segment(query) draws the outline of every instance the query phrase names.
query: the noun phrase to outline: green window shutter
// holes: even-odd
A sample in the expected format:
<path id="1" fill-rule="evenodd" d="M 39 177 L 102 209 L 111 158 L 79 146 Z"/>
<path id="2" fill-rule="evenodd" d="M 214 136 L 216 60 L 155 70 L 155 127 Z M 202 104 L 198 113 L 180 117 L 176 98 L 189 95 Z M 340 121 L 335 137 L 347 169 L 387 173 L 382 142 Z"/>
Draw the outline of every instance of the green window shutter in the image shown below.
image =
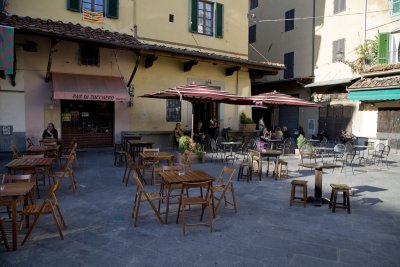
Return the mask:
<path id="1" fill-rule="evenodd" d="M 189 31 L 192 32 L 198 32 L 198 0 L 189 0 L 190 15 L 189 24 Z"/>
<path id="2" fill-rule="evenodd" d="M 106 11 L 105 13 L 108 18 L 118 19 L 118 18 L 119 0 L 107 0 L 106 3 Z"/>
<path id="3" fill-rule="evenodd" d="M 81 0 L 68 0 L 67 3 L 67 9 L 71 11 L 78 12 L 82 11 L 81 10 Z"/>
<path id="4" fill-rule="evenodd" d="M 389 41 L 389 33 L 380 33 L 379 36 L 378 40 L 379 44 L 378 53 L 378 63 L 381 64 L 386 64 L 388 63 L 388 59 Z"/>
<path id="5" fill-rule="evenodd" d="M 216 26 L 216 32 L 215 36 L 219 38 L 223 38 L 223 22 L 224 22 L 223 18 L 223 14 L 224 8 L 223 4 L 217 3 L 216 4 L 216 11 L 215 9 L 216 15 L 216 22 L 215 20 Z"/>

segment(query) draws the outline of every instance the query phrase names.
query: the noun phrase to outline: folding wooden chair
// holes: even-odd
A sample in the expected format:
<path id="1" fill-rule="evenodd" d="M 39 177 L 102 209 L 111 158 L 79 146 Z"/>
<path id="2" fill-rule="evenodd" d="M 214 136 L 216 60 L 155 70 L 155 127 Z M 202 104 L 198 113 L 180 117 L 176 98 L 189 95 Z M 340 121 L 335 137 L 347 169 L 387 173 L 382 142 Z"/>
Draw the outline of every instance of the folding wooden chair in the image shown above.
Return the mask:
<path id="1" fill-rule="evenodd" d="M 74 142 L 75 138 L 73 138 L 73 142 L 70 148 L 68 150 L 68 148 L 64 150 L 63 148 L 63 151 L 60 157 L 60 160 L 68 160 L 69 157 L 73 156 L 74 158 L 74 162 L 76 169 L 79 169 L 79 165 L 76 151 L 78 143 Z"/>
<path id="2" fill-rule="evenodd" d="M 136 164 L 134 160 L 128 152 L 123 152 L 126 154 L 127 162 L 127 163 L 123 177 L 122 182 L 126 184 L 124 185 L 127 186 L 132 171 L 136 172 L 139 178 L 146 184 L 146 182 L 143 178 L 143 174 L 142 176 L 143 170 L 143 166 L 141 165 L 136 165 Z"/>
<path id="3" fill-rule="evenodd" d="M 222 200 L 224 200 L 225 206 L 226 208 L 228 203 L 229 204 L 233 206 L 236 214 L 237 210 L 237 205 L 234 192 L 233 179 L 234 174 L 235 170 L 224 166 L 217 180 L 213 186 L 211 188 L 213 193 L 213 197 L 212 201 L 214 209 L 214 217 L 216 213 L 221 204 Z M 226 193 L 231 191 L 232 199 L 232 203 L 227 201 Z M 214 198 L 218 201 L 216 207 L 214 204 Z"/>
<path id="4" fill-rule="evenodd" d="M 160 192 L 146 192 L 144 187 L 136 172 L 133 172 L 133 177 L 137 184 L 137 186 L 135 194 L 134 205 L 132 213 L 132 217 L 134 220 L 134 227 L 138 226 L 137 225 L 137 222 L 140 205 L 141 201 L 148 201 L 152 209 L 161 223 L 164 224 L 164 222 L 160 215 L 160 209 L 162 197 Z M 158 201 L 158 210 L 154 205 L 153 201 Z"/>
<path id="5" fill-rule="evenodd" d="M 26 139 L 27 143 L 27 146 L 28 148 L 32 146 L 34 146 L 34 144 L 31 139 L 32 138 L 28 138 Z"/>
<path id="6" fill-rule="evenodd" d="M 152 177 L 151 184 L 155 184 L 156 166 L 159 166 L 159 160 L 155 158 L 150 158 L 152 159 L 148 159 L 142 160 L 143 170 L 143 177 L 144 179 L 146 170 L 151 170 L 152 174 Z M 144 148 L 143 151 L 143 153 L 157 153 L 159 152 L 159 148 Z"/>
<path id="7" fill-rule="evenodd" d="M 61 182 L 68 173 L 68 175 L 72 188 L 73 192 L 76 192 L 77 188 L 77 185 L 76 178 L 73 172 L 72 166 L 72 161 L 74 160 L 74 156 L 72 155 L 68 158 L 61 171 L 57 171 L 50 174 L 49 177 L 49 181 L 51 177 L 54 183 L 57 177 Z"/>
<path id="8" fill-rule="evenodd" d="M 21 154 L 18 149 L 16 145 L 14 144 L 13 143 L 10 147 L 11 150 L 13 154 L 13 158 L 11 159 L 17 159 L 21 157 Z"/>
<path id="9" fill-rule="evenodd" d="M 31 225 L 22 242 L 22 246 L 26 242 L 41 215 L 48 214 L 52 214 L 52 216 L 61 239 L 63 240 L 64 238 L 59 221 L 57 220 L 61 220 L 61 223 L 64 229 L 66 229 L 66 225 L 55 193 L 60 186 L 61 180 L 57 180 L 50 190 L 46 198 L 42 204 L 37 204 L 29 205 L 25 206 L 21 213 L 22 218 L 20 228 L 22 228 L 22 225 L 24 216 L 35 216 L 35 219 Z M 56 212 L 58 212 L 58 218 Z"/>
<path id="10" fill-rule="evenodd" d="M 4 243 L 6 250 L 7 251 L 9 251 L 9 246 L 6 235 L 4 228 L 4 220 L 2 219 L 0 219 L 0 233 Z"/>
<path id="11" fill-rule="evenodd" d="M 204 182 L 183 182 L 182 185 L 177 216 L 176 223 L 180 222 L 179 221 L 180 211 L 182 211 L 182 218 L 183 234 L 186 235 L 186 226 L 199 226 L 201 225 L 210 227 L 210 233 L 213 229 L 212 220 L 213 219 L 210 205 L 210 201 L 212 197 L 211 185 L 212 181 L 206 181 Z M 186 213 L 189 211 L 185 209 L 188 205 L 190 208 L 195 205 L 201 205 L 201 214 L 199 223 L 187 223 Z M 208 210 L 208 222 L 203 222 L 203 217 L 205 208 L 209 209 Z M 200 187 L 200 191 L 198 195 L 193 195 L 193 191 L 197 191 Z M 203 189 L 207 191 L 204 195 Z M 192 209 L 190 209 L 191 212 L 195 211 Z M 191 191 L 189 196 L 188 191 Z M 197 190 L 190 190 L 193 188 Z"/>

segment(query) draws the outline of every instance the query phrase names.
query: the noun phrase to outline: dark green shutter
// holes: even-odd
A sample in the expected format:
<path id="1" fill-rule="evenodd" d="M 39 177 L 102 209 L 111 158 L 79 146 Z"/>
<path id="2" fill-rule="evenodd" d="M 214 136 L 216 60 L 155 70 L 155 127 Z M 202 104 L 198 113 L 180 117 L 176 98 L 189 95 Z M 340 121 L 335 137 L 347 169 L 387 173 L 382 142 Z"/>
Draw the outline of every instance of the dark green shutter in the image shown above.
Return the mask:
<path id="1" fill-rule="evenodd" d="M 215 37 L 222 38 L 223 38 L 223 8 L 224 8 L 223 4 L 217 3 L 216 4 L 216 32 Z"/>
<path id="2" fill-rule="evenodd" d="M 80 12 L 81 10 L 81 5 L 80 7 L 81 1 L 82 0 L 68 0 L 67 3 L 67 9 L 75 12 Z"/>
<path id="3" fill-rule="evenodd" d="M 392 14 L 394 15 L 399 13 L 400 11 L 400 0 L 393 0 L 393 1 L 392 5 L 393 3 Z"/>
<path id="4" fill-rule="evenodd" d="M 381 64 L 386 64 L 388 63 L 388 59 L 389 41 L 389 33 L 380 33 L 379 36 L 378 43 L 379 41 L 378 56 L 378 63 Z"/>
<path id="5" fill-rule="evenodd" d="M 198 32 L 198 0 L 189 0 L 190 15 L 189 24 L 189 31 L 192 32 Z"/>
<path id="6" fill-rule="evenodd" d="M 107 0 L 106 11 L 106 17 L 115 19 L 119 19 L 118 18 L 119 0 Z"/>

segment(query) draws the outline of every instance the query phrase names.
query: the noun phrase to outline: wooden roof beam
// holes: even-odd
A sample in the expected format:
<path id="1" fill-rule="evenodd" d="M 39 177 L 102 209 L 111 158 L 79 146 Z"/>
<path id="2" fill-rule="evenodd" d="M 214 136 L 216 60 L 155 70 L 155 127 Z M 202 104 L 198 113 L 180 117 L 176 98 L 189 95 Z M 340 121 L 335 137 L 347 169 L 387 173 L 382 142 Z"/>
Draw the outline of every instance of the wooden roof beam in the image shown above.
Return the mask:
<path id="1" fill-rule="evenodd" d="M 196 60 L 190 60 L 186 62 L 184 62 L 184 72 L 187 72 L 191 70 L 193 66 L 198 64 L 198 61 Z"/>
<path id="2" fill-rule="evenodd" d="M 155 60 L 156 61 L 158 58 L 159 57 L 153 54 L 148 54 L 150 55 L 146 55 L 145 58 L 145 68 L 149 68 L 152 67 L 152 66 Z"/>
<path id="3" fill-rule="evenodd" d="M 234 74 L 233 73 L 236 71 L 238 71 L 242 68 L 239 66 L 233 66 L 235 67 L 226 68 L 225 70 L 225 74 L 226 76 L 230 76 Z"/>

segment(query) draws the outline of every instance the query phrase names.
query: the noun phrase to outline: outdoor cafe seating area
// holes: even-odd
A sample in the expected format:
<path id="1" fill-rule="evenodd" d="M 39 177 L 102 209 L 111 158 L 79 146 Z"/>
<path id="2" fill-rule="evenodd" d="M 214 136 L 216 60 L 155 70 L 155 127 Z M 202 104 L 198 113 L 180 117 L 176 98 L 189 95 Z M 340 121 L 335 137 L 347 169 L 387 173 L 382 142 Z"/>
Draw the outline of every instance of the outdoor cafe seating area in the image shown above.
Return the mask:
<path id="1" fill-rule="evenodd" d="M 25 262 L 12 254 L 23 255 L 36 249 L 67 246 L 69 250 L 79 253 L 73 246 L 78 244 L 95 248 L 95 242 L 101 246 L 93 251 L 104 251 L 105 247 L 117 251 L 128 244 L 145 243 L 152 247 L 157 247 L 158 235 L 179 240 L 180 244 L 168 245 L 186 250 L 185 246 L 203 246 L 203 242 L 217 246 L 220 238 L 243 243 L 248 254 L 252 247 L 268 247 L 267 251 L 275 251 L 268 238 L 275 241 L 283 248 L 291 240 L 301 241 L 311 229 L 316 232 L 316 241 L 307 241 L 316 246 L 331 229 L 345 232 L 352 241 L 350 229 L 343 229 L 343 219 L 353 222 L 368 220 L 370 225 L 353 231 L 362 233 L 378 225 L 371 217 L 371 205 L 383 205 L 365 197 L 363 191 L 366 186 L 380 190 L 394 190 L 378 181 L 383 172 L 391 174 L 392 168 L 398 168 L 399 156 L 395 153 L 388 153 L 389 147 L 377 144 L 373 147 L 345 144 L 339 146 L 330 142 L 309 144 L 296 156 L 293 151 L 294 141 L 287 147 L 288 141 L 277 144 L 275 148 L 261 147 L 257 139 L 249 139 L 244 141 L 218 138 L 203 146 L 206 152 L 204 161 L 194 161 L 187 155 L 180 155 L 175 148 L 158 147 L 154 144 L 132 150 L 128 143 L 141 140 L 127 140 L 126 148 L 122 145 L 115 149 L 77 149 L 76 143 L 70 148 L 63 144 L 64 154 L 54 158 L 38 153 L 42 149 L 37 148 L 24 152 L 15 151 L 15 160 L 11 154 L 2 155 L 3 173 L 8 173 L 5 177 L 29 175 L 20 194 L 7 203 L 1 202 L 0 215 L 9 250 L 14 252 L 6 252 L 6 246 L 1 245 L 1 256 L 6 255 L 7 262 Z M 292 193 L 294 181 L 306 181 L 306 199 L 298 185 Z M 246 262 L 256 264 L 242 253 L 226 248 Z M 144 259 L 144 255 L 122 255 L 120 264 L 127 257 L 138 257 L 141 261 L 150 262 Z M 322 256 L 311 248 L 304 254 L 317 258 Z M 6 190 L 21 182 L 4 183 Z M 296 249 L 289 244 L 289 255 L 296 255 Z M 381 217 L 394 216 L 393 214 L 383 215 L 381 211 L 372 211 Z M 286 235 L 287 231 L 300 233 L 299 237 Z M 115 156 L 119 153 L 124 156 L 115 164 Z M 88 252 L 94 262 L 97 253 Z M 300 197 L 299 206 L 291 197 Z M 341 205 L 342 195 L 349 200 Z M 288 257 L 278 254 L 284 263 Z M 0 198 L 10 200 L 3 192 Z M 166 257 L 169 262 L 172 258 L 175 252 Z M 231 262 L 224 257 L 220 262 Z M 104 261 L 104 255 L 96 257 Z M 67 260 L 75 263 L 81 260 Z M 55 251 L 47 254 L 58 255 Z"/>

